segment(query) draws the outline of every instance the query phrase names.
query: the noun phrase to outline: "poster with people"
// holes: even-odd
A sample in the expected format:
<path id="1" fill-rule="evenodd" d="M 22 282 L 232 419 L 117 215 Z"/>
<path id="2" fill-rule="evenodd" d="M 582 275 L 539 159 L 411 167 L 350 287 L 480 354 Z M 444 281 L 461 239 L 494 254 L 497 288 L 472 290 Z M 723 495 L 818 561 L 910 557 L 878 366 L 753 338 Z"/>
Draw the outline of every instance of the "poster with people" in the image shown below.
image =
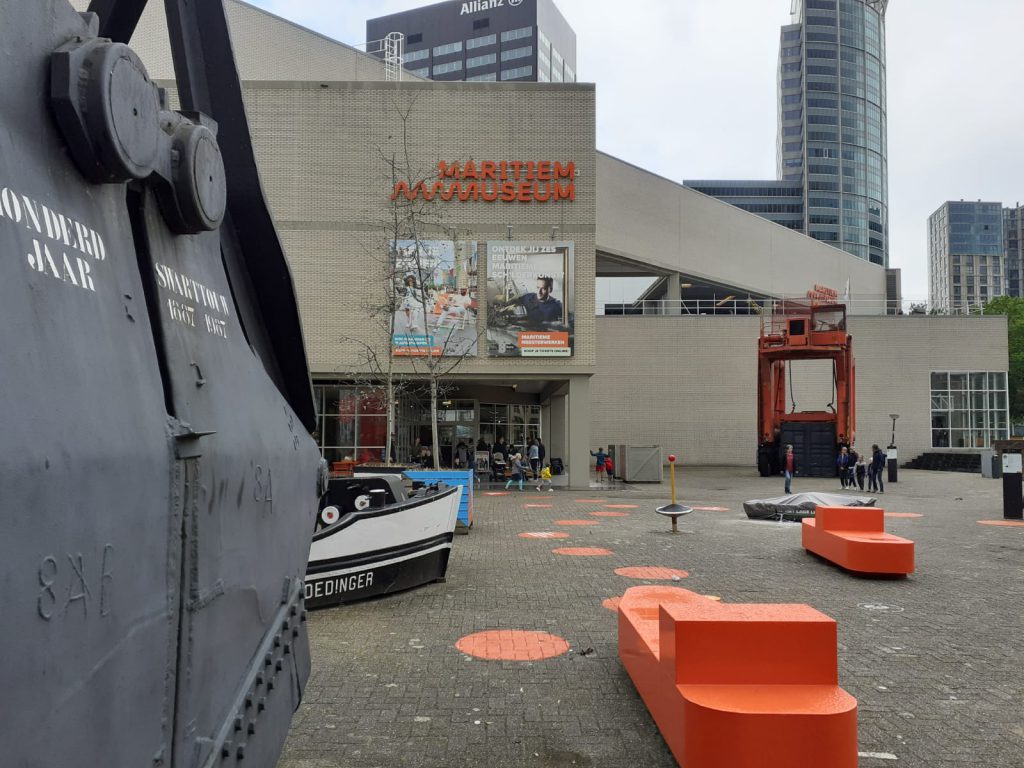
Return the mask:
<path id="1" fill-rule="evenodd" d="M 479 256 L 476 241 L 414 240 L 392 240 L 391 250 L 396 296 L 392 343 L 392 353 L 397 356 L 471 356 L 477 353 L 477 317 L 478 313 L 477 280 Z"/>
<path id="2" fill-rule="evenodd" d="M 491 241 L 487 243 L 487 294 L 488 310 L 486 334 L 489 355 L 501 357 L 567 357 L 573 354 L 574 305 L 572 289 L 574 264 L 574 243 L 561 241 L 538 242 Z"/>

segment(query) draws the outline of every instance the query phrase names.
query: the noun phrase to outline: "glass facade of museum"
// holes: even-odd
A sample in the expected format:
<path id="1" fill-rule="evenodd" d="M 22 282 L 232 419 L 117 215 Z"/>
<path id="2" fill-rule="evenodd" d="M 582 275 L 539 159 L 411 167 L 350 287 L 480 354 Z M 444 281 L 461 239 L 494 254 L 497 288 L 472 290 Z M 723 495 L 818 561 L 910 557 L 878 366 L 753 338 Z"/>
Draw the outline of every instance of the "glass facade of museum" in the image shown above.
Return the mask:
<path id="1" fill-rule="evenodd" d="M 325 459 L 336 468 L 338 463 L 350 461 L 356 464 L 373 464 L 384 460 L 387 432 L 387 402 L 384 388 L 332 383 L 314 385 L 318 427 L 315 435 Z M 468 398 L 446 397 L 438 403 L 438 430 L 442 466 L 452 467 L 455 448 L 461 440 L 471 449 L 482 439 L 490 447 L 501 437 L 510 445 L 522 448 L 532 438 L 543 438 L 541 407 L 538 403 L 497 403 Z M 423 445 L 432 445 L 430 400 L 416 393 L 405 393 L 396 397 L 394 451 L 396 461 L 415 463 L 418 459 L 417 439 Z"/>
<path id="2" fill-rule="evenodd" d="M 1007 374 L 1001 371 L 943 372 L 931 372 L 931 408 L 932 448 L 982 448 L 991 446 L 993 441 L 1008 439 L 1009 429 Z"/>
<path id="3" fill-rule="evenodd" d="M 778 80 L 778 178 L 805 181 L 806 233 L 864 259 L 888 266 L 888 249 L 885 40 L 884 19 L 886 0 L 805 0 L 797 5 L 793 24 L 782 28 Z"/>

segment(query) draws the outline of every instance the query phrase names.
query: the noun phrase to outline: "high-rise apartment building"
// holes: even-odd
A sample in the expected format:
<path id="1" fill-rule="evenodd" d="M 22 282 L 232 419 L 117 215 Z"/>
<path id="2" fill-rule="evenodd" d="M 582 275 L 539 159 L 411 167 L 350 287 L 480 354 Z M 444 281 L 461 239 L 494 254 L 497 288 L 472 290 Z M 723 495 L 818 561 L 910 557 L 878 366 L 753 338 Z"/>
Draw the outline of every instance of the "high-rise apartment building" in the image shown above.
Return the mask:
<path id="1" fill-rule="evenodd" d="M 414 74 L 436 80 L 576 82 L 576 34 L 551 0 L 452 0 L 432 5 L 368 20 L 366 26 L 367 41 L 381 40 L 394 32 L 404 35 L 403 66 Z"/>
<path id="2" fill-rule="evenodd" d="M 1004 219 L 1001 202 L 953 202 L 945 203 L 928 218 L 929 306 L 942 311 L 957 311 L 980 305 L 995 297 L 1006 294 L 1003 245 Z"/>
<path id="3" fill-rule="evenodd" d="M 777 174 L 779 182 L 734 182 L 730 185 L 769 189 L 772 197 L 786 196 L 798 184 L 802 203 L 800 231 L 881 266 L 888 264 L 885 31 L 884 20 L 888 0 L 793 0 L 792 23 L 781 29 L 778 84 Z M 766 202 L 740 199 L 739 206 L 794 229 L 789 211 L 780 218 L 773 209 L 766 215 L 757 209 Z M 717 195 L 715 187 L 727 187 L 725 182 L 688 181 L 684 184 L 732 203 L 737 195 Z"/>
<path id="4" fill-rule="evenodd" d="M 1003 245 L 1005 265 L 1005 291 L 1007 295 L 1015 297 L 1024 297 L 1024 207 L 1018 202 L 1015 207 L 1003 208 Z"/>

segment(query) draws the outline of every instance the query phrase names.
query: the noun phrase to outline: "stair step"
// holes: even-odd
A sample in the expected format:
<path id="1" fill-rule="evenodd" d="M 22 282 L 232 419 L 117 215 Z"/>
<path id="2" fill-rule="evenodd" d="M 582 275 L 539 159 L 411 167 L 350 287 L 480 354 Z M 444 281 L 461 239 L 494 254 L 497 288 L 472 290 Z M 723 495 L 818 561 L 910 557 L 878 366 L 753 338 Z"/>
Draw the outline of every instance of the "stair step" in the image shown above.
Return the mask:
<path id="1" fill-rule="evenodd" d="M 937 471 L 949 471 L 971 473 L 978 473 L 981 469 L 981 456 L 977 454 L 933 453 L 924 453 L 903 465 L 904 468 Z"/>

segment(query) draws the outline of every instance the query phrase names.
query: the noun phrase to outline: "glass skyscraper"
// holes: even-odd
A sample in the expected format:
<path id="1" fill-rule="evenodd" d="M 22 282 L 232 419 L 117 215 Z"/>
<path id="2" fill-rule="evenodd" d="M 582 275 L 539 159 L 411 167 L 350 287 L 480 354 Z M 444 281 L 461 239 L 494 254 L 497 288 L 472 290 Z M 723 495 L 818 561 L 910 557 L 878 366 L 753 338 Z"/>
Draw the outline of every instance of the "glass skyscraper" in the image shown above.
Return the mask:
<path id="1" fill-rule="evenodd" d="M 884 18 L 888 0 L 793 0 L 792 23 L 781 29 L 778 81 L 777 175 L 779 180 L 771 191 L 774 197 L 790 196 L 795 185 L 802 199 L 801 225 L 794 228 L 791 201 L 783 217 L 777 217 L 774 210 L 766 214 L 746 205 L 745 196 L 716 194 L 716 190 L 730 187 L 727 182 L 685 181 L 686 185 L 741 206 L 871 262 L 888 266 L 888 239 L 885 47 Z M 731 186 L 763 188 L 772 182 L 733 182 Z"/>
<path id="2" fill-rule="evenodd" d="M 778 86 L 777 172 L 780 179 L 804 182 L 805 224 L 807 234 L 874 263 L 888 265 L 888 249 L 885 50 L 884 21 L 887 0 L 795 0 L 792 24 L 781 28 Z"/>
<path id="3" fill-rule="evenodd" d="M 1004 218 L 1001 202 L 956 202 L 950 201 L 945 203 L 928 218 L 929 288 L 929 304 L 936 309 L 959 311 L 982 305 L 992 298 L 1006 294 L 1003 265 Z"/>

